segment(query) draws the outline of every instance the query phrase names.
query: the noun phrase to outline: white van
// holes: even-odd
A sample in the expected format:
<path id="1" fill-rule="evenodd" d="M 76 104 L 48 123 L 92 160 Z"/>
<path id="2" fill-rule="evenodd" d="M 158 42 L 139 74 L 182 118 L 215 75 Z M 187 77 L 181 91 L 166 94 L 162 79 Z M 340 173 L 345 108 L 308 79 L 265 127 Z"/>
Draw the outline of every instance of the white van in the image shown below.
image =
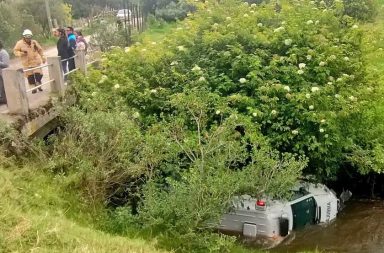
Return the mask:
<path id="1" fill-rule="evenodd" d="M 119 20 L 123 21 L 126 20 L 128 21 L 132 19 L 132 14 L 130 10 L 128 9 L 121 9 L 119 10 L 118 11 L 116 16 Z"/>
<path id="2" fill-rule="evenodd" d="M 304 182 L 300 182 L 293 190 L 293 195 L 290 200 L 260 199 L 256 199 L 246 195 L 234 199 L 231 211 L 224 215 L 219 226 L 219 230 L 226 232 L 235 232 L 252 239 L 262 237 L 265 239 L 269 239 L 280 242 L 294 230 L 301 228 L 307 225 L 323 223 L 328 223 L 335 219 L 339 210 L 340 202 L 335 193 L 324 185 Z"/>

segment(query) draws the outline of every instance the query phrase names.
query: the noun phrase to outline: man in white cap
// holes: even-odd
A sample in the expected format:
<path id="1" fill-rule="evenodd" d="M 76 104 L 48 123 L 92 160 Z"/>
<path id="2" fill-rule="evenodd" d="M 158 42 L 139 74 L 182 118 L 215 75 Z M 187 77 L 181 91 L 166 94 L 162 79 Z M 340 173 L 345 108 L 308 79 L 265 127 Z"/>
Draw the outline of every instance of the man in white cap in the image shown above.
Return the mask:
<path id="1" fill-rule="evenodd" d="M 33 34 L 30 30 L 26 29 L 23 33 L 23 38 L 19 41 L 16 44 L 13 51 L 16 56 L 21 58 L 21 62 L 24 69 L 29 69 L 37 67 L 46 62 L 46 59 L 44 55 L 43 49 L 37 41 L 32 39 Z M 25 72 L 29 84 L 37 86 L 41 84 L 43 73 L 41 69 L 30 70 Z M 33 89 L 32 93 L 36 93 L 37 91 Z M 37 90 L 42 91 L 41 86 Z"/>

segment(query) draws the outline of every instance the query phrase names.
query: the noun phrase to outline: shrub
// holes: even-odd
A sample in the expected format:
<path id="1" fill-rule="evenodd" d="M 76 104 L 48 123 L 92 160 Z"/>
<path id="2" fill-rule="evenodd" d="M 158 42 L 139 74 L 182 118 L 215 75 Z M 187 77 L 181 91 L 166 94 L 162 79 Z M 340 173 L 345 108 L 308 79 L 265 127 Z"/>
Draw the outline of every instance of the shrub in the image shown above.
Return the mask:
<path id="1" fill-rule="evenodd" d="M 194 11 L 193 5 L 189 5 L 186 1 L 176 1 L 178 2 L 171 1 L 171 2 L 162 8 L 160 8 L 156 9 L 155 13 L 156 17 L 164 20 L 169 22 L 170 21 L 182 20 L 187 17 L 187 13 L 190 12 Z"/>
<path id="2" fill-rule="evenodd" d="M 177 112 L 165 126 L 165 134 L 168 144 L 177 152 L 179 157 L 185 157 L 184 167 L 178 168 L 176 164 L 168 164 L 167 167 L 173 166 L 177 173 L 177 177 L 169 176 L 164 179 L 164 174 L 149 181 L 144 188 L 143 201 L 139 210 L 139 217 L 144 227 L 149 229 L 156 234 L 161 234 L 166 237 L 162 243 L 173 248 L 178 248 L 180 252 L 230 252 L 230 244 L 234 241 L 226 237 L 208 233 L 216 230 L 221 216 L 230 206 L 234 195 L 245 193 L 255 196 L 261 196 L 267 194 L 274 197 L 284 197 L 296 181 L 306 163 L 304 160 L 287 155 L 280 157 L 270 149 L 257 130 L 252 129 L 252 123 L 237 115 L 221 103 L 222 99 L 216 95 L 205 90 L 193 89 L 172 96 L 171 103 Z M 213 110 L 217 116 L 217 123 L 208 122 L 209 116 Z M 171 242 L 167 238 L 172 238 Z"/>
<path id="3" fill-rule="evenodd" d="M 340 2 L 333 0 L 317 0 L 316 2 L 320 8 L 335 8 L 342 7 L 340 14 L 349 16 L 360 21 L 373 21 L 377 15 L 377 9 L 378 5 L 377 0 L 342 0 L 342 6 L 338 6 Z"/>
<path id="4" fill-rule="evenodd" d="M 290 152 L 307 156 L 309 160 L 308 172 L 327 177 L 334 175 L 345 160 L 345 153 L 351 152 L 353 144 L 360 142 L 350 130 L 359 126 L 360 117 L 367 99 L 375 97 L 372 91 L 375 87 L 367 80 L 365 65 L 361 57 L 361 32 L 351 23 L 346 26 L 342 24 L 333 11 L 324 12 L 313 7 L 311 3 L 305 1 L 295 5 L 285 4 L 280 15 L 275 15 L 274 4 L 266 4 L 261 7 L 230 2 L 215 6 L 201 3 L 202 10 L 181 25 L 162 43 L 149 43 L 128 48 L 126 52 L 117 50 L 104 59 L 105 73 L 108 77 L 104 83 L 96 88 L 101 93 L 118 95 L 119 107 L 126 106 L 139 111 L 145 123 L 154 122 L 159 116 L 172 112 L 168 102 L 170 95 L 181 91 L 186 87 L 204 86 L 224 98 L 231 107 L 260 126 L 262 134 L 267 137 L 273 147 L 282 152 Z M 112 108 L 116 106 L 116 102 L 111 98 L 106 100 L 107 107 Z M 121 88 L 111 93 L 111 89 L 117 82 Z"/>

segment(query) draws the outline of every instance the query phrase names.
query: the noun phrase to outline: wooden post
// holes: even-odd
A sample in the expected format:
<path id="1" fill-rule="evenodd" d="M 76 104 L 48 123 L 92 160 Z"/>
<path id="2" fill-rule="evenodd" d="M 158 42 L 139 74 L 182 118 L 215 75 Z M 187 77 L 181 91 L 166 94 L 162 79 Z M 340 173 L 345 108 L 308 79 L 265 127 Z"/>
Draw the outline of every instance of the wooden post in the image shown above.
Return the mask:
<path id="1" fill-rule="evenodd" d="M 85 75 L 87 74 L 87 66 L 86 62 L 85 51 L 83 50 L 78 50 L 77 52 L 76 50 L 75 64 L 78 69 Z"/>
<path id="2" fill-rule="evenodd" d="M 48 68 L 50 80 L 51 79 L 55 80 L 51 84 L 51 89 L 52 93 L 56 93 L 60 97 L 64 96 L 65 90 L 64 78 L 63 74 L 63 70 L 61 62 L 61 57 L 57 56 L 52 56 L 54 57 L 48 57 L 47 59 L 47 63 L 49 64 Z"/>
<path id="3" fill-rule="evenodd" d="M 7 102 L 9 113 L 13 114 L 17 114 L 28 115 L 29 111 L 29 104 L 26 89 L 25 81 L 24 77 L 24 73 L 22 69 L 7 68 L 2 70 L 2 74 L 4 82 L 5 94 L 6 94 Z"/>

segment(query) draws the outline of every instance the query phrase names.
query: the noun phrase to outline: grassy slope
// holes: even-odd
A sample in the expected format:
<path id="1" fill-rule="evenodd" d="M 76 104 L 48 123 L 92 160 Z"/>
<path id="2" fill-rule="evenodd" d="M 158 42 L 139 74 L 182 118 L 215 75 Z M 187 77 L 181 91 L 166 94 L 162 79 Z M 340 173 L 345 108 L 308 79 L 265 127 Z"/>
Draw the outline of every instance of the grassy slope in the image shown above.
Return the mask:
<path id="1" fill-rule="evenodd" d="M 176 22 L 174 23 L 165 23 L 161 25 L 156 26 L 148 29 L 143 33 L 138 36 L 137 40 L 140 41 L 151 41 L 158 42 L 162 40 L 166 35 L 171 33 L 173 29 L 177 27 L 177 23 Z"/>
<path id="2" fill-rule="evenodd" d="M 0 166 L 0 252 L 67 252 L 97 252 L 101 253 L 120 252 L 138 252 L 159 253 L 164 251 L 156 250 L 151 243 L 138 239 L 132 239 L 110 235 L 92 228 L 88 212 L 82 212 L 83 208 L 75 196 L 62 187 L 61 178 L 54 178 L 47 174 L 31 168 L 39 168 L 38 164 L 25 168 L 18 168 L 11 166 L 7 168 Z M 76 217 L 75 220 L 69 217 Z"/>

